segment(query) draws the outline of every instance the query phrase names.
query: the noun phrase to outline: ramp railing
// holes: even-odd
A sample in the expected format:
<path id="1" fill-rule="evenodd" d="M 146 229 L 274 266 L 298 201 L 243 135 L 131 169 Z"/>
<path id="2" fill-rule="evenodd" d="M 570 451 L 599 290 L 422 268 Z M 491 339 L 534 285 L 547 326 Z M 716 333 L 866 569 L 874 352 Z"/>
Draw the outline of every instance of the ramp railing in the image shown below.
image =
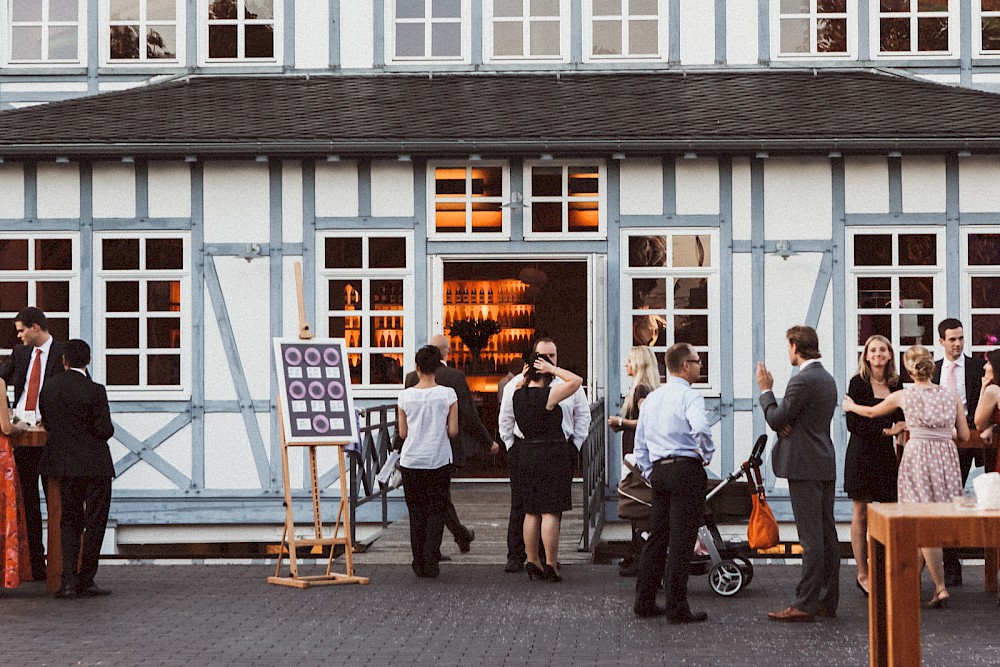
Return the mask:
<path id="1" fill-rule="evenodd" d="M 581 537 L 580 551 L 591 551 L 599 539 L 603 527 L 605 511 L 605 495 L 607 480 L 607 431 L 604 398 L 591 405 L 591 419 L 589 433 L 581 449 L 581 463 L 583 483 L 583 533 Z"/>

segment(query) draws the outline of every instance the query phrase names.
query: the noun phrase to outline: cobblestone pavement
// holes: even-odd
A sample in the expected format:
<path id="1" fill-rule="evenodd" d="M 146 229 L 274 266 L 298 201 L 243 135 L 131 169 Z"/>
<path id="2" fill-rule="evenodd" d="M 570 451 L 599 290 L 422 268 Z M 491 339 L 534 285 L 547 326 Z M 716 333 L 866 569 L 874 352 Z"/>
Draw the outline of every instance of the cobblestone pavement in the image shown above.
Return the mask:
<path id="1" fill-rule="evenodd" d="M 562 584 L 531 582 L 523 575 L 505 574 L 500 566 L 444 564 L 438 580 L 416 579 L 407 565 L 365 565 L 358 573 L 372 577 L 370 586 L 331 586 L 300 590 L 265 583 L 274 565 L 160 565 L 102 564 L 97 583 L 114 591 L 112 597 L 59 601 L 46 596 L 40 584 L 28 583 L 13 591 L 0 590 L 0 665 L 434 665 L 438 667 L 481 665 L 864 665 L 868 662 L 866 601 L 853 586 L 853 566 L 842 567 L 842 605 L 836 619 L 820 619 L 814 624 L 782 624 L 766 621 L 765 612 L 787 606 L 800 570 L 797 565 L 758 565 L 752 584 L 733 599 L 711 593 L 706 577 L 691 578 L 692 608 L 709 612 L 709 622 L 693 626 L 671 626 L 661 620 L 636 620 L 631 613 L 633 579 L 622 579 L 613 565 L 564 565 Z M 992 595 L 982 592 L 982 569 L 966 564 L 966 587 L 953 589 L 951 608 L 922 612 L 925 665 L 1000 665 L 1000 639 L 996 630 L 999 611 Z M 923 599 L 932 593 L 925 576 Z"/>

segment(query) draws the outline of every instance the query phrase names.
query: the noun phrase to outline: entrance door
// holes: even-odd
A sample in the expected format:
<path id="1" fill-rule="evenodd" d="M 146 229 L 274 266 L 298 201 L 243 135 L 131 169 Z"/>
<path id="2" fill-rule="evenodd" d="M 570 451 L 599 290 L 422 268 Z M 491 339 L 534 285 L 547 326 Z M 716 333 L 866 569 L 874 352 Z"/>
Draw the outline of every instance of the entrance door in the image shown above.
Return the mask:
<path id="1" fill-rule="evenodd" d="M 438 292 L 431 295 L 432 332 L 443 331 L 451 336 L 452 354 L 449 363 L 465 372 L 481 418 L 488 431 L 499 441 L 497 426 L 499 407 L 498 386 L 505 376 L 520 374 L 523 359 L 530 351 L 535 340 L 542 337 L 553 338 L 558 348 L 558 364 L 584 377 L 587 387 L 592 346 L 589 307 L 589 263 L 586 259 L 559 261 L 500 260 L 491 256 L 487 259 L 461 259 L 437 258 L 438 266 L 432 266 L 433 286 Z M 498 478 L 507 476 L 505 449 L 497 457 L 484 453 L 474 458 L 458 474 L 463 477 Z"/>

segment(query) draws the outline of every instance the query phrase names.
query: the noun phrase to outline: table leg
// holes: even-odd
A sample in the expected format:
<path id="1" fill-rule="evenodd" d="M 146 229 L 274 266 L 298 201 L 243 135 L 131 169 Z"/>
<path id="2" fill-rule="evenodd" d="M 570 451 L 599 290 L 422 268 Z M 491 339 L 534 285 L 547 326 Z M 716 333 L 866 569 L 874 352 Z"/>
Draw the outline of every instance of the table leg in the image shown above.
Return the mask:
<path id="1" fill-rule="evenodd" d="M 891 527 L 885 550 L 886 648 L 886 664 L 895 667 L 918 667 L 921 663 L 920 609 L 920 582 L 919 551 L 913 537 L 916 533 L 914 526 L 900 525 L 906 523 L 898 521 Z"/>
<path id="2" fill-rule="evenodd" d="M 869 535 L 868 541 L 869 559 L 869 619 L 870 663 L 871 667 L 886 667 L 890 664 L 888 660 L 887 633 L 885 571 L 886 563 L 885 546 Z"/>
<path id="3" fill-rule="evenodd" d="M 1000 566 L 1000 549 L 989 547 L 984 548 L 985 567 L 984 578 L 984 590 L 988 592 L 997 592 L 997 573 Z"/>
<path id="4" fill-rule="evenodd" d="M 46 477 L 47 551 L 46 568 L 47 572 L 46 585 L 46 592 L 54 593 L 60 589 L 63 565 L 61 539 L 61 499 L 60 478 L 52 477 Z"/>

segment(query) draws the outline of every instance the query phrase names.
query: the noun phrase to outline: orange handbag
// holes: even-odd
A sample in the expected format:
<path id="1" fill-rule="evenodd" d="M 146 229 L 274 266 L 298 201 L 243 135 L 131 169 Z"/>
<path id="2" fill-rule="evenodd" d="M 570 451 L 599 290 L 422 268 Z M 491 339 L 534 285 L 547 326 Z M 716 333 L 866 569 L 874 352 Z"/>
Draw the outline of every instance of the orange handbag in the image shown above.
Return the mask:
<path id="1" fill-rule="evenodd" d="M 766 500 L 765 490 L 759 468 L 755 466 L 751 466 L 748 461 L 743 467 L 751 487 L 752 507 L 747 531 L 749 547 L 753 549 L 770 549 L 780 542 L 778 525 Z"/>

